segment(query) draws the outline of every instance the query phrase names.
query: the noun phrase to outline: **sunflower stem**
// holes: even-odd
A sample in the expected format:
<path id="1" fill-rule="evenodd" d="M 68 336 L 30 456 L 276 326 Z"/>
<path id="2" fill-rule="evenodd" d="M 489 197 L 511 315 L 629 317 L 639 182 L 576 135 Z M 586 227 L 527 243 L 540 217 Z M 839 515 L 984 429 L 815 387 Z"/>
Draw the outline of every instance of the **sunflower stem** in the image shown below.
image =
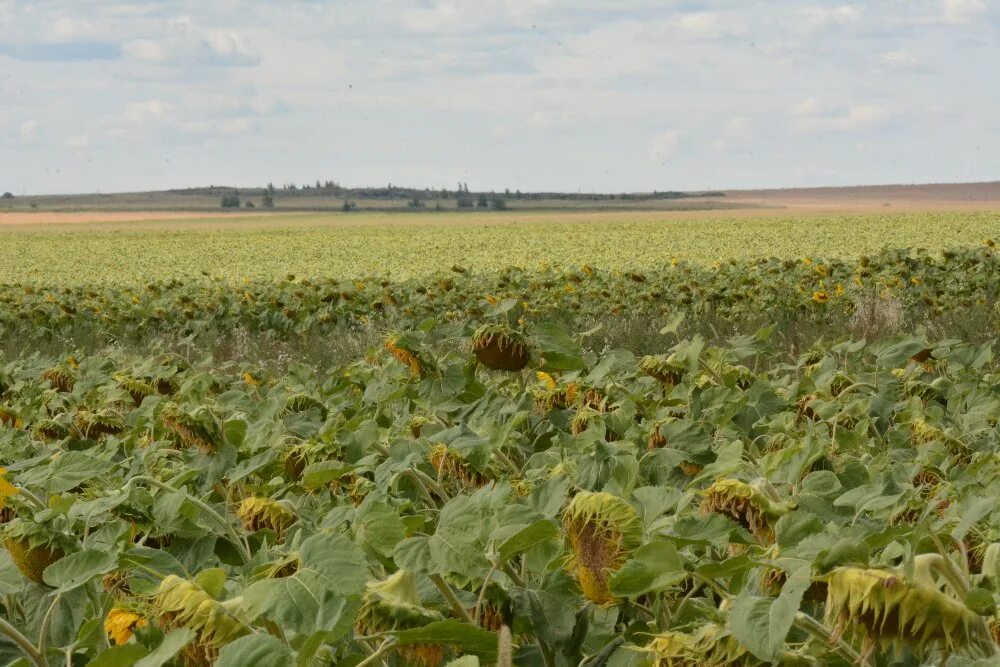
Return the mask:
<path id="1" fill-rule="evenodd" d="M 47 667 L 47 663 L 44 657 L 26 637 L 0 616 L 0 633 L 6 636 L 17 645 L 36 667 Z"/>
<path id="2" fill-rule="evenodd" d="M 378 661 L 386 653 L 393 648 L 395 642 L 393 638 L 389 638 L 382 642 L 374 652 L 355 666 L 358 667 L 365 667 Z"/>
<path id="3" fill-rule="evenodd" d="M 451 498 L 448 494 L 437 482 L 421 471 L 415 468 L 409 468 L 401 472 L 410 476 L 423 482 L 426 487 L 444 501 L 447 502 Z"/>
<path id="4" fill-rule="evenodd" d="M 62 593 L 58 593 L 44 616 L 39 633 L 39 638 L 37 644 L 39 653 L 44 656 L 46 648 L 46 637 L 51 619 L 54 611 L 56 607 L 62 599 Z"/>
<path id="5" fill-rule="evenodd" d="M 174 487 L 149 476 L 137 476 L 130 479 L 124 490 L 125 494 L 129 493 L 133 484 L 143 482 L 163 490 L 182 494 L 189 500 L 203 511 L 224 529 L 227 535 L 240 552 L 244 562 L 249 562 L 252 557 L 248 546 L 234 529 L 232 524 L 204 502 L 183 490 Z"/>
<path id="6" fill-rule="evenodd" d="M 868 662 L 841 639 L 834 639 L 823 625 L 811 616 L 799 610 L 794 617 L 794 625 L 814 637 L 823 641 L 828 645 L 839 655 L 851 664 L 860 667 L 868 667 Z"/>
<path id="7" fill-rule="evenodd" d="M 440 575 L 434 574 L 429 577 L 450 605 L 457 616 L 467 623 L 475 625 L 475 621 L 470 617 L 467 611 L 460 602 L 451 588 Z"/>
<path id="8" fill-rule="evenodd" d="M 498 566 L 496 562 L 491 568 L 485 578 L 479 594 L 473 616 L 474 623 L 479 623 L 481 611 L 487 588 L 492 577 Z"/>
<path id="9" fill-rule="evenodd" d="M 17 491 L 17 495 L 23 496 L 25 498 L 31 503 L 35 505 L 40 509 L 46 509 L 46 504 L 41 501 L 38 497 L 24 487 L 16 486 Z"/>

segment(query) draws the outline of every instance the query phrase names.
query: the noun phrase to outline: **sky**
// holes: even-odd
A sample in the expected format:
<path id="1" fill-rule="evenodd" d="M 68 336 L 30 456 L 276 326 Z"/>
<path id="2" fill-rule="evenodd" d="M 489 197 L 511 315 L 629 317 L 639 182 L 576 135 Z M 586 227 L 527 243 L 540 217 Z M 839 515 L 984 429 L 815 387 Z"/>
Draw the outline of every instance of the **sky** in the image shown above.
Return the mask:
<path id="1" fill-rule="evenodd" d="M 820 1 L 758 0 L 241 0 L 0 0 L 0 190 L 21 194 L 134 191 L 204 185 L 251 186 L 333 180 L 348 186 L 392 184 L 451 189 L 463 181 L 473 190 L 647 191 L 998 180 L 1000 172 L 1000 2 L 992 0 L 884 0 L 847 4 Z"/>

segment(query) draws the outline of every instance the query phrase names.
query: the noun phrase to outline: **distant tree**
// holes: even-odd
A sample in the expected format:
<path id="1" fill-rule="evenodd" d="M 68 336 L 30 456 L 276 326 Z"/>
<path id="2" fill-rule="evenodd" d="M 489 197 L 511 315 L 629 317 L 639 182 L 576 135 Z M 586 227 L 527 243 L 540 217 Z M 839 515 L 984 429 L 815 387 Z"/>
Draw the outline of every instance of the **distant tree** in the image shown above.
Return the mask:
<path id="1" fill-rule="evenodd" d="M 510 197 L 511 193 L 508 187 L 505 190 L 505 196 Z"/>
<path id="2" fill-rule="evenodd" d="M 269 182 L 266 187 L 267 192 L 272 195 L 275 191 L 275 187 L 273 183 Z"/>
<path id="3" fill-rule="evenodd" d="M 251 209 L 256 208 L 254 204 L 250 199 L 246 200 L 244 205 L 246 209 Z"/>
<path id="4" fill-rule="evenodd" d="M 4 192 L 1 196 L 0 194 L 0 199 L 8 200 L 14 198 L 14 195 L 12 193 L 8 191 L 9 192 Z"/>
<path id="5" fill-rule="evenodd" d="M 522 198 L 522 194 L 520 190 L 518 189 L 516 192 L 516 198 L 520 200 Z"/>
<path id="6" fill-rule="evenodd" d="M 228 194 L 222 196 L 221 203 L 221 208 L 240 208 L 240 199 L 238 195 L 234 194 Z"/>
<path id="7" fill-rule="evenodd" d="M 506 200 L 502 198 L 497 196 L 498 197 L 493 197 L 490 201 L 491 206 L 496 210 L 507 210 Z"/>
<path id="8" fill-rule="evenodd" d="M 457 208 L 462 209 L 471 208 L 475 205 L 471 197 L 463 193 L 456 196 L 456 202 Z"/>
<path id="9" fill-rule="evenodd" d="M 422 208 L 426 205 L 419 199 L 417 197 L 413 197 L 408 203 L 408 207 L 416 209 L 418 208 Z"/>
<path id="10" fill-rule="evenodd" d="M 262 199 L 262 207 L 267 208 L 274 208 L 274 200 L 272 196 L 269 191 L 269 193 L 264 195 Z"/>
<path id="11" fill-rule="evenodd" d="M 481 194 L 478 198 L 477 203 L 477 208 L 488 208 L 490 204 L 490 200 L 485 194 Z"/>
<path id="12" fill-rule="evenodd" d="M 348 212 L 352 211 L 356 209 L 356 204 L 346 198 L 343 203 L 341 208 L 343 212 Z"/>

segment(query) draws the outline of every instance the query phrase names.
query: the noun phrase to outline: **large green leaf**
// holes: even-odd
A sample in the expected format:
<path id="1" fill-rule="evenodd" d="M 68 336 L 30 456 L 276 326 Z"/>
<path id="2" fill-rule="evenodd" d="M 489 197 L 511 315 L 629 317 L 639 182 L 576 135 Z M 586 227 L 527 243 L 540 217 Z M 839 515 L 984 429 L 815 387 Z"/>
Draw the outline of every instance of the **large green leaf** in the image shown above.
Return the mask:
<path id="1" fill-rule="evenodd" d="M 216 667 L 249 667 L 257 665 L 271 667 L 296 667 L 295 657 L 291 650 L 277 638 L 267 634 L 254 634 L 239 638 L 223 647 L 215 664 Z"/>
<path id="2" fill-rule="evenodd" d="M 442 620 L 417 629 L 394 631 L 387 633 L 395 636 L 397 645 L 438 644 L 453 646 L 462 652 L 475 655 L 487 662 L 495 662 L 499 643 L 494 632 L 454 620 Z"/>
<path id="3" fill-rule="evenodd" d="M 69 555 L 55 562 L 46 569 L 43 575 L 45 583 L 61 592 L 65 592 L 84 584 L 96 577 L 108 573 L 117 566 L 117 558 L 115 554 L 106 551 L 90 550 L 84 550 Z"/>
<path id="4" fill-rule="evenodd" d="M 674 544 L 661 541 L 644 545 L 634 552 L 631 558 L 610 579 L 611 590 L 615 595 L 634 598 L 648 592 L 661 590 L 686 578 L 688 574 Z"/>
<path id="5" fill-rule="evenodd" d="M 793 623 L 804 593 L 810 583 L 810 573 L 808 565 L 802 565 L 789 574 L 778 598 L 761 597 L 745 594 L 735 597 L 729 615 L 729 625 L 734 637 L 758 658 L 765 661 L 775 662 L 784 645 L 785 638 Z"/>

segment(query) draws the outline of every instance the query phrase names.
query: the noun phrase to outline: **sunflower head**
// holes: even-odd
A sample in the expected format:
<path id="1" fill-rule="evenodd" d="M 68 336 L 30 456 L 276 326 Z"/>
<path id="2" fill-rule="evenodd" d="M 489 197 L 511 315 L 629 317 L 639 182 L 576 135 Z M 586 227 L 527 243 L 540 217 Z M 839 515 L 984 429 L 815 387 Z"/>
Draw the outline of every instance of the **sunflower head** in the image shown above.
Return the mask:
<path id="1" fill-rule="evenodd" d="M 715 623 L 707 623 L 691 634 L 674 631 L 668 631 L 654 636 L 652 642 L 644 648 L 643 652 L 650 653 L 655 667 L 723 667 L 761 664 L 729 634 L 726 629 Z"/>
<path id="2" fill-rule="evenodd" d="M 41 375 L 42 379 L 48 381 L 53 389 L 62 392 L 71 392 L 76 382 L 76 376 L 74 367 L 67 362 L 47 369 Z"/>
<path id="3" fill-rule="evenodd" d="M 978 618 L 961 601 L 924 582 L 908 581 L 900 571 L 846 567 L 836 567 L 827 576 L 826 622 L 834 627 L 834 636 L 839 637 L 848 629 L 857 629 L 865 635 L 867 646 L 872 647 L 881 642 L 900 642 L 919 647 L 937 645 L 948 650 L 958 649 L 972 641 Z"/>
<path id="4" fill-rule="evenodd" d="M 495 370 L 512 371 L 519 371 L 526 367 L 530 357 L 528 344 L 524 334 L 504 324 L 498 323 L 481 325 L 474 333 L 472 337 L 472 345 L 473 351 L 479 362 L 488 368 Z"/>
<path id="5" fill-rule="evenodd" d="M 255 532 L 265 528 L 276 532 L 279 542 L 283 539 L 285 530 L 297 520 L 297 515 L 292 505 L 286 501 L 278 501 L 264 497 L 252 496 L 242 500 L 237 511 L 247 532 Z"/>
<path id="6" fill-rule="evenodd" d="M 628 557 L 641 543 L 642 525 L 634 508 L 624 500 L 611 494 L 602 492 L 579 492 L 563 511 L 562 520 L 571 548 L 571 555 L 567 562 L 567 569 L 576 576 L 586 597 L 597 604 L 608 605 L 617 602 L 610 592 L 609 577 L 620 568 Z"/>
<path id="7" fill-rule="evenodd" d="M 160 422 L 163 427 L 170 432 L 178 443 L 185 447 L 195 446 L 205 453 L 214 453 L 223 439 L 218 419 L 208 406 L 199 406 L 189 411 L 184 409 L 176 403 L 168 402 L 163 407 L 160 414 Z"/>
<path id="8" fill-rule="evenodd" d="M 471 467 L 459 453 L 451 449 L 445 443 L 436 443 L 431 448 L 428 459 L 440 478 L 455 481 L 462 487 L 480 488 L 490 481 L 489 476 L 478 471 Z"/>
<path id="9" fill-rule="evenodd" d="M 356 629 L 359 634 L 366 635 L 421 627 L 435 621 L 441 620 L 441 615 L 422 606 L 417 591 L 415 577 L 408 570 L 400 570 L 381 581 L 368 583 L 356 621 Z M 436 644 L 424 644 L 398 648 L 397 652 L 406 664 L 422 667 L 438 667 L 444 660 L 444 647 Z"/>
<path id="10" fill-rule="evenodd" d="M 419 377 L 425 369 L 426 365 L 420 355 L 415 341 L 409 336 L 401 332 L 393 331 L 385 335 L 383 346 L 390 354 L 408 368 L 412 377 Z"/>
<path id="11" fill-rule="evenodd" d="M 73 539 L 45 524 L 37 523 L 28 519 L 15 517 L 0 526 L 0 537 L 13 562 L 26 578 L 36 583 L 43 583 L 43 573 L 48 566 L 61 559 L 74 545 Z"/>
<path id="12" fill-rule="evenodd" d="M 764 480 L 757 480 L 749 484 L 735 479 L 719 479 L 702 492 L 703 497 L 701 508 L 703 514 L 721 514 L 739 523 L 745 528 L 762 544 L 771 544 L 774 540 L 773 524 L 793 507 L 789 503 L 780 502 L 771 491 Z"/>
<path id="13" fill-rule="evenodd" d="M 246 634 L 249 627 L 237 616 L 236 611 L 243 600 L 239 598 L 220 603 L 195 582 L 171 574 L 162 580 L 153 599 L 153 608 L 161 625 L 166 629 L 186 628 L 197 632 L 196 640 L 184 649 L 184 660 L 186 665 L 208 666 L 214 663 L 222 646 Z"/>
<path id="14" fill-rule="evenodd" d="M 541 386 L 533 391 L 535 408 L 542 412 L 549 412 L 556 409 L 565 409 L 571 406 L 576 400 L 581 390 L 577 383 L 571 382 L 564 386 L 560 387 L 551 376 L 545 373 L 538 374 L 543 375 L 547 378 L 541 381 Z"/>
<path id="15" fill-rule="evenodd" d="M 98 438 L 108 435 L 119 435 L 125 431 L 125 424 L 121 415 L 117 411 L 106 409 L 95 411 L 81 409 L 74 414 L 73 422 L 77 431 L 86 438 Z"/>
<path id="16" fill-rule="evenodd" d="M 673 387 L 680 382 L 686 369 L 685 365 L 672 354 L 666 355 L 650 355 L 643 357 L 639 364 L 639 370 L 668 387 Z"/>

